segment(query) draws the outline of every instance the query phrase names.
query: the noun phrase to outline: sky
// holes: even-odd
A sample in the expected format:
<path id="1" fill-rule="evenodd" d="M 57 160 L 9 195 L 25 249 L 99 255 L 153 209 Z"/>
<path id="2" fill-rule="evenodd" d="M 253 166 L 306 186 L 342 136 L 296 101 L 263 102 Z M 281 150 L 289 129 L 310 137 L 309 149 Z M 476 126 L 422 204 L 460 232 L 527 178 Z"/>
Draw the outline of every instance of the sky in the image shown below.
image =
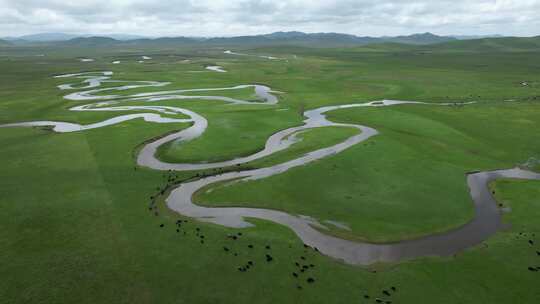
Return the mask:
<path id="1" fill-rule="evenodd" d="M 499 34 L 511 36 L 540 36 L 540 0 L 355 0 L 0 0 L 0 36 L 16 36 L 47 32 L 59 32 L 77 34 L 132 34 L 153 37 L 162 36 L 232 36 L 268 33 L 278 31 L 331 32 L 347 33 L 362 36 L 387 36 L 429 32 L 441 35 L 480 35 Z"/>

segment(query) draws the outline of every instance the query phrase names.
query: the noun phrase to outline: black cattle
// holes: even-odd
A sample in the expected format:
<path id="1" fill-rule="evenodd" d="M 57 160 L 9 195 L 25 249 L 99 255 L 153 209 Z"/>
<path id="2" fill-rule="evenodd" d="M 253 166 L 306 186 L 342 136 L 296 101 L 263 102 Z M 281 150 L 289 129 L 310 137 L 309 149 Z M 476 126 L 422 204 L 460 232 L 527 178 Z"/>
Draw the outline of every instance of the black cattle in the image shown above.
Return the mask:
<path id="1" fill-rule="evenodd" d="M 532 267 L 528 267 L 529 272 L 530 271 L 537 272 L 538 270 L 536 268 Z"/>
<path id="2" fill-rule="evenodd" d="M 248 261 L 248 264 L 252 266 L 253 266 L 253 262 L 252 261 Z"/>
<path id="3" fill-rule="evenodd" d="M 163 228 L 164 226 L 164 224 L 160 224 L 160 227 Z"/>
<path id="4" fill-rule="evenodd" d="M 268 251 L 269 250 L 271 249 L 270 245 L 266 245 L 265 247 Z"/>
<path id="5" fill-rule="evenodd" d="M 390 294 L 387 290 L 383 290 L 382 293 L 387 296 L 390 296 Z"/>
<path id="6" fill-rule="evenodd" d="M 253 248 L 253 245 L 250 244 L 249 246 L 248 244 L 248 248 Z"/>
<path id="7" fill-rule="evenodd" d="M 228 252 L 229 250 L 229 248 L 227 247 L 223 247 L 224 251 Z"/>
<path id="8" fill-rule="evenodd" d="M 530 245 L 534 245 L 534 244 L 533 240 L 529 240 L 528 242 Z"/>
<path id="9" fill-rule="evenodd" d="M 299 257 L 303 260 L 305 260 L 305 257 L 303 256 Z"/>
<path id="10" fill-rule="evenodd" d="M 307 279 L 307 282 L 310 283 L 314 283 L 315 281 L 315 279 L 314 279 L 310 277 L 310 278 Z"/>
<path id="11" fill-rule="evenodd" d="M 365 300 L 366 299 L 369 299 L 371 297 L 368 295 L 364 295 Z"/>
<path id="12" fill-rule="evenodd" d="M 298 276 L 298 274 L 294 272 L 292 274 L 296 279 Z"/>

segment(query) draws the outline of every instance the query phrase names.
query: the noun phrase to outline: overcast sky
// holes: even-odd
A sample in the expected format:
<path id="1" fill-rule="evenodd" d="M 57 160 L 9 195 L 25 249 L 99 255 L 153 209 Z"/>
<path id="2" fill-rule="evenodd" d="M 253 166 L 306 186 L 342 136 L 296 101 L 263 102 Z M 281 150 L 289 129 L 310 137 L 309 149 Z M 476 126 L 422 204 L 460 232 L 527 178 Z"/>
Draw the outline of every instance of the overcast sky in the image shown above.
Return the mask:
<path id="1" fill-rule="evenodd" d="M 540 35 L 540 0 L 338 0 L 129 0 L 0 0 L 0 36 L 10 36 L 46 32 L 56 32 L 97 34 L 118 33 L 152 36 L 225 36 L 267 33 L 276 31 L 337 32 L 374 36 L 407 34 L 427 31 L 439 34 L 458 34 L 462 35 L 497 34 L 524 36 Z"/>

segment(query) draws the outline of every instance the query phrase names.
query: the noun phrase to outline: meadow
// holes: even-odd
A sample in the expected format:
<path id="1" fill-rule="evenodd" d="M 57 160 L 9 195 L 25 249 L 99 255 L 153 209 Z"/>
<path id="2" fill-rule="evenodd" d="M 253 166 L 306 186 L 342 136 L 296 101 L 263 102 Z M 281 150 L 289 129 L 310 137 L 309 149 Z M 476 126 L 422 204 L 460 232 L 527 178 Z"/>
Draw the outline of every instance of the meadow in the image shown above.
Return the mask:
<path id="1" fill-rule="evenodd" d="M 474 213 L 464 174 L 471 171 L 514 167 L 540 155 L 540 65 L 538 52 L 503 48 L 443 49 L 421 50 L 393 45 L 374 47 L 317 49 L 296 47 L 252 48 L 242 52 L 284 57 L 280 60 L 225 55 L 222 48 L 91 49 L 87 48 L 0 48 L 0 124 L 23 121 L 46 120 L 92 123 L 119 115 L 111 112 L 72 112 L 67 109 L 87 102 L 65 100 L 56 86 L 66 82 L 53 75 L 86 71 L 114 71 L 114 79 L 169 81 L 168 89 L 223 87 L 254 83 L 266 84 L 278 92 L 278 105 L 228 105 L 218 101 L 170 100 L 159 104 L 184 107 L 205 117 L 210 124 L 203 136 L 190 142 L 166 145 L 157 153 L 161 159 L 173 162 L 220 161 L 251 154 L 262 149 L 268 137 L 279 130 L 303 124 L 302 111 L 323 106 L 386 99 L 414 100 L 433 103 L 476 102 L 465 106 L 406 105 L 384 108 L 341 109 L 329 113 L 329 120 L 375 127 L 380 134 L 339 154 L 263 180 L 213 185 L 196 195 L 197 203 L 208 206 L 239 206 L 262 207 L 346 224 L 351 230 L 330 226 L 326 232 L 343 238 L 381 243 L 410 239 L 455 228 L 469 221 Z M 512 226 L 481 244 L 451 257 L 427 257 L 391 264 L 351 266 L 308 249 L 289 229 L 266 221 L 250 220 L 256 227 L 236 229 L 195 221 L 168 210 L 160 195 L 157 211 L 148 209 L 151 198 L 166 184 L 170 174 L 136 166 L 135 153 L 143 142 L 171 131 L 186 128 L 188 124 L 156 124 L 137 120 L 78 133 L 57 134 L 42 128 L 1 128 L 0 135 L 2 166 L 0 173 L 0 274 L 0 291 L 6 303 L 249 303 L 376 303 L 376 299 L 394 303 L 514 303 L 534 303 L 540 301 L 537 285 L 540 273 L 527 268 L 540 266 L 539 244 L 540 181 L 501 180 L 490 185 L 505 212 L 504 220 Z M 237 170 L 266 167 L 336 143 L 358 132 L 347 128 L 324 128 L 301 133 L 302 140 L 287 150 L 240 166 Z M 235 98 L 255 99 L 251 90 L 223 93 Z M 175 172 L 180 180 L 209 172 Z M 228 73 L 205 71 L 206 65 L 221 65 Z M 137 62 L 142 55 L 153 57 L 145 63 Z M 82 57 L 94 58 L 95 62 L 79 62 Z M 295 263 L 308 266 L 301 274 Z M 153 88 L 132 90 L 138 94 Z M 237 270 L 251 264 L 249 271 Z"/>

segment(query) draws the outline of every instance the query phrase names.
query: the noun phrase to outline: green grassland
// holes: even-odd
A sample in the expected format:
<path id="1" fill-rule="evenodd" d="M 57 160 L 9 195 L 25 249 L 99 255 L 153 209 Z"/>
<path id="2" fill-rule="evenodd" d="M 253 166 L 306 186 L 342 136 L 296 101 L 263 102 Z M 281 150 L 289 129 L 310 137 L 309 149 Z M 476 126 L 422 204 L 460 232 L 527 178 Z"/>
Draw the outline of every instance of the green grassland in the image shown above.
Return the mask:
<path id="1" fill-rule="evenodd" d="M 315 49 L 295 47 L 254 48 L 243 52 L 286 55 L 287 61 L 225 55 L 221 48 L 195 49 L 191 48 L 157 49 L 0 48 L 0 123 L 48 119 L 90 124 L 120 114 L 107 112 L 69 112 L 70 107 L 87 103 L 64 100 L 56 86 L 67 81 L 51 77 L 58 74 L 106 70 L 115 71 L 114 79 L 169 81 L 171 86 L 136 90 L 132 92 L 229 86 L 261 82 L 281 92 L 279 105 L 231 105 L 209 100 L 162 101 L 158 104 L 183 107 L 201 114 L 210 122 L 205 135 L 188 143 L 171 143 L 158 152 L 163 160 L 188 162 L 217 161 L 247 155 L 262 149 L 267 138 L 276 131 L 303 123 L 298 109 L 383 99 L 420 100 L 430 102 L 478 101 L 473 106 L 441 106 L 408 105 L 385 108 L 358 108 L 330 112 L 330 120 L 364 125 L 379 129 L 380 134 L 335 156 L 262 180 L 210 187 L 197 195 L 197 201 L 211 206 L 232 205 L 263 207 L 347 223 L 352 231 L 333 228 L 328 232 L 345 238 L 385 242 L 416 237 L 457 227 L 472 217 L 472 207 L 464 176 L 469 171 L 512 167 L 532 157 L 540 158 L 540 65 L 537 51 L 502 47 L 433 46 L 428 50 L 389 44 L 382 46 L 340 49 Z M 482 244 L 452 257 L 433 257 L 367 267 L 350 266 L 304 248 L 300 240 L 287 228 L 268 222 L 251 220 L 257 226 L 240 230 L 185 219 L 165 208 L 162 195 L 157 215 L 147 209 L 151 198 L 167 183 L 167 173 L 135 167 L 134 154 L 144 141 L 171 131 L 186 128 L 187 124 L 154 124 L 136 120 L 80 133 L 56 134 L 37 128 L 0 129 L 0 156 L 3 160 L 0 175 L 0 293 L 4 303 L 374 303 L 376 297 L 396 303 L 539 303 L 538 274 L 526 268 L 540 265 L 539 249 L 540 182 L 501 180 L 492 185 L 500 204 L 512 210 L 503 217 L 512 226 Z M 243 165 L 242 169 L 268 166 L 341 141 L 357 131 L 347 128 L 323 128 L 305 132 L 289 150 Z M 209 64 L 221 64 L 229 73 L 190 73 Z M 295 260 L 315 265 L 297 279 L 292 276 Z M 225 96 L 252 99 L 252 92 L 240 89 Z M 251 260 L 255 265 L 246 273 L 236 270 Z M 136 63 L 141 54 L 154 58 L 146 64 Z M 398 290 L 389 297 L 380 293 L 393 285 Z M 201 172 L 177 172 L 179 180 Z M 81 63 L 79 57 L 96 58 L 95 63 Z M 176 220 L 187 220 L 176 233 Z M 235 242 L 226 236 L 242 232 Z M 268 252 L 275 259 L 269 263 L 263 258 Z M 123 60 L 122 64 L 111 65 L 112 60 Z M 316 283 L 305 282 L 311 276 Z"/>
<path id="2" fill-rule="evenodd" d="M 233 205 L 254 206 L 291 211 L 298 214 L 309 215 L 321 220 L 335 220 L 348 223 L 352 231 L 335 232 L 342 236 L 368 240 L 374 242 L 384 242 L 416 237 L 436 231 L 444 231 L 463 224 L 471 218 L 473 213 L 472 202 L 469 196 L 465 176 L 466 172 L 499 168 L 509 168 L 523 162 L 540 151 L 539 134 L 531 131 L 540 128 L 540 108 L 534 103 L 504 103 L 494 102 L 458 107 L 444 107 L 405 105 L 388 108 L 350 109 L 331 112 L 330 117 L 335 121 L 368 125 L 376 128 L 382 133 L 378 136 L 337 155 L 309 166 L 300 167 L 270 178 L 218 188 L 200 198 L 206 205 Z M 267 197 L 268 192 L 276 193 Z"/>

